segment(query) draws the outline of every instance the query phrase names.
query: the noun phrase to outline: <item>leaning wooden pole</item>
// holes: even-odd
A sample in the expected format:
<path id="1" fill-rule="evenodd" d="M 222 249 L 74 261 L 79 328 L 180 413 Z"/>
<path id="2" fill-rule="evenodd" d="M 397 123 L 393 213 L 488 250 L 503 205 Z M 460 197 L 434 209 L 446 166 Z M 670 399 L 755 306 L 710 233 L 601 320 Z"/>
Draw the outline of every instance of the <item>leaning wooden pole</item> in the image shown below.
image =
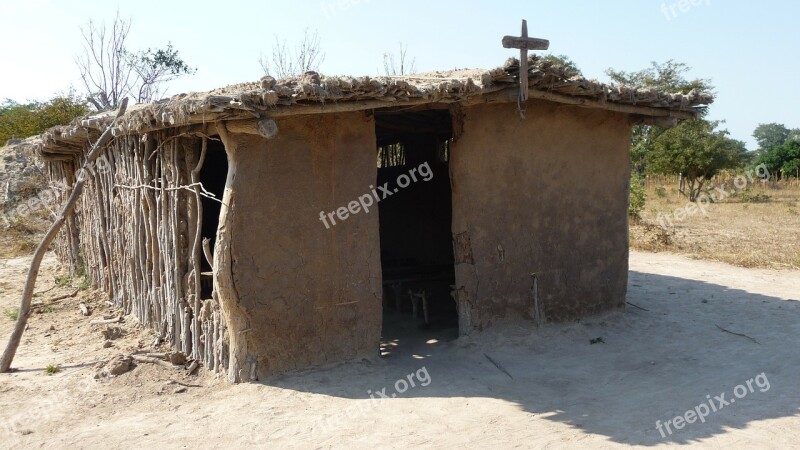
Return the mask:
<path id="1" fill-rule="evenodd" d="M 60 214 L 45 235 L 35 251 L 24 288 L 19 312 L 15 327 L 0 361 L 0 373 L 10 372 L 12 362 L 18 348 L 30 314 L 33 294 L 41 262 L 48 249 L 67 219 L 73 211 L 80 196 L 87 178 L 85 174 L 102 152 L 105 146 L 112 139 L 112 131 L 118 120 L 124 113 L 127 107 L 128 99 L 124 98 L 113 122 L 101 135 L 91 148 L 79 173 L 72 191 Z"/>

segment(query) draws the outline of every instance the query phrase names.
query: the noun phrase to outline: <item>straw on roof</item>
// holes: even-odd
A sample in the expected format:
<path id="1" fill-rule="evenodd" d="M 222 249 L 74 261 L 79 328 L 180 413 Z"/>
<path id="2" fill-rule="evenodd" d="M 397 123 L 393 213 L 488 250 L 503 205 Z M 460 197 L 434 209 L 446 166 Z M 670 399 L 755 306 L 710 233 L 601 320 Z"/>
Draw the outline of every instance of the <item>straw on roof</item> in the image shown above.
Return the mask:
<path id="1" fill-rule="evenodd" d="M 511 58 L 504 66 L 489 70 L 459 70 L 395 77 L 356 77 L 346 76 L 322 77 L 314 72 L 277 81 L 267 76 L 256 82 L 236 84 L 201 93 L 180 94 L 158 102 L 131 106 L 121 120 L 115 134 L 143 133 L 152 130 L 224 120 L 332 112 L 346 110 L 372 109 L 425 103 L 481 101 L 484 96 L 505 94 L 504 101 L 512 101 L 518 89 L 519 60 Z M 686 94 L 606 84 L 578 76 L 571 76 L 564 68 L 532 55 L 529 59 L 529 86 L 531 97 L 560 102 L 653 116 L 664 116 L 684 119 L 694 117 L 714 100 L 712 94 L 694 90 Z M 115 114 L 109 112 L 78 119 L 71 124 L 50 129 L 39 138 L 25 141 L 46 156 L 80 151 L 86 142 L 110 124 Z"/>

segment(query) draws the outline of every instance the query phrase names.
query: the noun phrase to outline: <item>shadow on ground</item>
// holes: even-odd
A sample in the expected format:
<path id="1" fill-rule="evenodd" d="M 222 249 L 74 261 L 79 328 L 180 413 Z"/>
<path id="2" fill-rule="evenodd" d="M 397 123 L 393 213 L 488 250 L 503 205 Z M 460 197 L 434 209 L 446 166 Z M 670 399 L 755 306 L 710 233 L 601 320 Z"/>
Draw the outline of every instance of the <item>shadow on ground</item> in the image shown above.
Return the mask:
<path id="1" fill-rule="evenodd" d="M 687 444 L 769 419 L 796 415 L 800 406 L 800 386 L 797 372 L 800 362 L 800 302 L 755 294 L 703 282 L 639 272 L 630 272 L 628 301 L 641 308 L 629 306 L 626 312 L 569 325 L 549 326 L 530 332 L 517 328 L 454 340 L 452 330 L 398 334 L 387 339 L 400 341 L 391 355 L 377 362 L 355 364 L 285 376 L 266 382 L 271 386 L 350 399 L 365 399 L 386 387 L 386 393 L 396 393 L 398 397 L 498 399 L 511 402 L 538 420 L 561 422 L 583 432 L 604 436 L 610 441 L 625 444 L 652 445 L 666 442 Z M 763 373 L 770 384 L 768 390 L 753 383 L 754 391 L 705 418 L 662 436 L 656 429 L 656 421 L 665 422 L 724 392 L 726 401 L 734 399 L 734 388 Z M 417 377 L 417 386 L 398 394 L 398 381 L 423 369 L 431 377 L 428 386 L 421 386 Z M 347 377 L 348 384 L 330 381 Z M 603 342 L 589 344 L 599 337 Z"/>

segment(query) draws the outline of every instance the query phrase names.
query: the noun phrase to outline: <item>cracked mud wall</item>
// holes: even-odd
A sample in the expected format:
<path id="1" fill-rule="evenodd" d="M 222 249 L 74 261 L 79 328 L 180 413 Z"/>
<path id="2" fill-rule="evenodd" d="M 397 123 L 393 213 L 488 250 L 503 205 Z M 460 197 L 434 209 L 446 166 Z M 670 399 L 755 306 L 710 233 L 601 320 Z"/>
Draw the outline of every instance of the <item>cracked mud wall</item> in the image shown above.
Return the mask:
<path id="1" fill-rule="evenodd" d="M 624 308 L 628 268 L 627 201 L 628 196 L 630 127 L 627 115 L 529 100 L 525 119 L 521 120 L 515 104 L 479 105 L 463 109 L 463 132 L 454 144 L 450 165 L 453 188 L 453 232 L 456 263 L 456 277 L 462 333 L 483 329 L 499 322 L 522 318 L 536 323 L 567 321 L 617 308 Z"/>
<path id="2" fill-rule="evenodd" d="M 368 214 L 362 211 L 327 229 L 320 219 L 320 211 L 331 212 L 367 194 L 377 175 L 374 119 L 362 112 L 349 113 L 291 117 L 278 121 L 279 134 L 269 141 L 255 135 L 229 134 L 226 144 L 230 166 L 215 258 L 217 269 L 215 276 L 230 335 L 231 356 L 228 377 L 235 381 L 261 379 L 281 372 L 362 357 L 377 357 L 381 324 L 381 271 L 377 204 Z"/>

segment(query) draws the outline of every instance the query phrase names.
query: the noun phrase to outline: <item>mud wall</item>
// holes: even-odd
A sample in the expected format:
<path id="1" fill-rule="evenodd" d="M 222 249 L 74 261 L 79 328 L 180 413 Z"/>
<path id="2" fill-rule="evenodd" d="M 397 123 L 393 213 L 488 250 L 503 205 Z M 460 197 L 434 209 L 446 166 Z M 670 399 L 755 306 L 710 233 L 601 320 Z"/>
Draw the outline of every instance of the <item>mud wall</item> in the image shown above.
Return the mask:
<path id="1" fill-rule="evenodd" d="M 538 323 L 566 321 L 624 306 L 628 269 L 627 210 L 630 128 L 625 114 L 531 101 L 527 105 L 526 119 L 521 120 L 515 104 L 483 105 L 463 108 L 463 132 L 454 145 L 450 162 L 453 191 L 453 227 L 457 284 L 462 333 L 483 329 L 496 322 L 522 318 Z"/>
<path id="2" fill-rule="evenodd" d="M 215 280 L 229 327 L 231 356 L 228 378 L 244 381 L 290 370 L 361 357 L 378 356 L 381 322 L 381 277 L 377 204 L 369 213 L 359 212 L 327 226 L 320 220 L 320 212 L 333 212 L 369 192 L 377 174 L 374 123 L 372 117 L 362 112 L 293 117 L 277 121 L 280 133 L 270 141 L 254 135 L 230 134 L 225 143 L 230 165 L 215 255 Z"/>

